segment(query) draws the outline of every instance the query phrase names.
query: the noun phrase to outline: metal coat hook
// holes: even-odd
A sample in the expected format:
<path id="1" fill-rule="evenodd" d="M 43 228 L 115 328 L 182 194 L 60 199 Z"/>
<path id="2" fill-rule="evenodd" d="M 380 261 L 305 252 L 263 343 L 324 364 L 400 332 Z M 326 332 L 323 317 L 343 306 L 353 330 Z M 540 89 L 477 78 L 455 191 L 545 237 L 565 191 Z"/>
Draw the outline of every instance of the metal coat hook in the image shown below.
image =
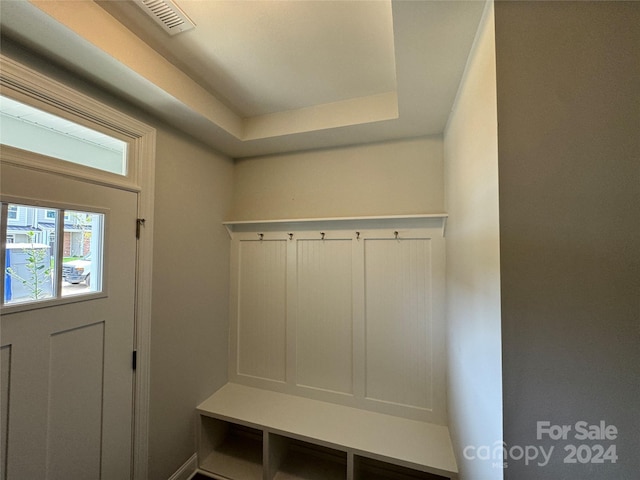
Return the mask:
<path id="1" fill-rule="evenodd" d="M 263 233 L 262 233 L 258 233 L 259 240 L 261 240 L 262 242 L 264 235 Z"/>
<path id="2" fill-rule="evenodd" d="M 320 232 L 321 236 L 321 239 L 324 240 L 325 236 L 325 232 Z"/>
<path id="3" fill-rule="evenodd" d="M 398 239 L 399 233 L 398 231 L 394 231 L 394 235 L 396 240 Z"/>
<path id="4" fill-rule="evenodd" d="M 359 240 L 360 238 L 360 232 L 356 231 L 358 232 L 354 232 L 356 233 L 356 239 Z"/>
<path id="5" fill-rule="evenodd" d="M 292 233 L 288 233 L 289 239 L 290 240 L 292 240 L 294 234 Z"/>

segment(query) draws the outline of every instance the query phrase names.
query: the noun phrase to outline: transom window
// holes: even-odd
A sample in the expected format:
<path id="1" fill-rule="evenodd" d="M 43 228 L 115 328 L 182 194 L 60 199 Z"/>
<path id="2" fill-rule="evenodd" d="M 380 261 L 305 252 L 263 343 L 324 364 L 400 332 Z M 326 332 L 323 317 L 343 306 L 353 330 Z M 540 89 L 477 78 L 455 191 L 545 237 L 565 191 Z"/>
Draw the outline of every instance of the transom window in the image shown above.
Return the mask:
<path id="1" fill-rule="evenodd" d="M 108 135 L 4 96 L 0 96 L 0 113 L 2 124 L 0 132 L 0 143 L 40 154 L 123 176 L 127 176 L 127 142 Z"/>

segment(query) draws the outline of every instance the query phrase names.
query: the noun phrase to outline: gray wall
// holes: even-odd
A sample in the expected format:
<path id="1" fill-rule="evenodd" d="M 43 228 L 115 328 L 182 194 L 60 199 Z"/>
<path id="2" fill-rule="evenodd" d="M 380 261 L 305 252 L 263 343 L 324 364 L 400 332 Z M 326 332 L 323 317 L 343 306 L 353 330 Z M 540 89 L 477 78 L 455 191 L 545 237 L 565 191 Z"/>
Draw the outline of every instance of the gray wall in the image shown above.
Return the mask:
<path id="1" fill-rule="evenodd" d="M 504 478 L 500 459 L 485 453 L 486 448 L 493 452 L 495 446 L 502 447 L 502 378 L 501 355 L 500 280 L 498 201 L 498 158 L 494 26 L 493 8 L 489 2 L 479 29 L 444 137 L 446 210 L 449 214 L 446 233 L 447 251 L 447 361 L 449 426 L 461 476 L 466 480 L 494 480 Z"/>
<path id="2" fill-rule="evenodd" d="M 508 446 L 556 447 L 549 466 L 525 465 L 523 461 L 509 460 L 505 479 L 637 479 L 640 471 L 640 253 L 640 2 L 499 2 L 495 5 L 497 61 L 503 347 L 504 436 Z M 566 443 L 577 445 L 617 445 L 617 464 L 564 464 Z M 575 422 L 615 424 L 620 434 L 616 440 L 584 441 L 575 438 Z M 566 441 L 535 438 L 537 421 L 573 426 Z"/>
<path id="3" fill-rule="evenodd" d="M 221 223 L 230 206 L 233 169 L 233 162 L 197 142 L 166 127 L 160 127 L 157 140 L 153 280 L 153 316 L 151 332 L 150 450 L 149 479 L 168 479 L 196 450 L 195 407 L 226 382 L 228 359 L 229 253 L 230 239 Z"/>

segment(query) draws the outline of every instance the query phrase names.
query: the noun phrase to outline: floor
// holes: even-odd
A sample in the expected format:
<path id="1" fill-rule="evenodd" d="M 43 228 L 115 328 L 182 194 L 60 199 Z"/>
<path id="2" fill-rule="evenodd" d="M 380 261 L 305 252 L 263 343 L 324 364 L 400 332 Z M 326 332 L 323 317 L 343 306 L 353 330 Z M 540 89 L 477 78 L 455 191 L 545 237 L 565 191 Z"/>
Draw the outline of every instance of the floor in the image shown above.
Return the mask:
<path id="1" fill-rule="evenodd" d="M 430 479 L 437 480 L 448 480 L 444 477 L 434 475 L 430 475 L 425 473 L 418 477 L 412 477 L 414 476 L 409 477 L 405 476 L 392 477 L 384 476 L 375 476 L 375 479 L 389 480 L 397 478 L 399 480 L 426 480 Z M 190 480 L 211 480 L 211 477 L 206 476 L 198 473 Z M 374 477 L 369 477 L 373 480 Z M 361 478 L 365 478 L 362 475 Z"/>

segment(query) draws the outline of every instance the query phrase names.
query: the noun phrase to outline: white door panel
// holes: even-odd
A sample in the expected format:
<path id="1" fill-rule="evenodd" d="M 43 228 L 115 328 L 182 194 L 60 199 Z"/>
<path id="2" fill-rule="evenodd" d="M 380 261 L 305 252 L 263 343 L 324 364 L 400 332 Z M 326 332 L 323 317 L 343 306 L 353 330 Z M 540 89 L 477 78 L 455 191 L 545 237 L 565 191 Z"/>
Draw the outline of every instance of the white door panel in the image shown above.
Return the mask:
<path id="1" fill-rule="evenodd" d="M 2 418 L 2 446 L 0 471 L 7 480 L 32 479 L 63 480 L 123 480 L 131 477 L 133 374 L 131 363 L 134 329 L 137 194 L 88 182 L 2 164 L 1 190 L 3 195 L 36 199 L 46 206 L 48 202 L 75 205 L 90 211 L 92 206 L 105 213 L 104 271 L 103 296 L 76 296 L 71 303 L 18 311 L 4 310 L 1 320 L 2 374 Z"/>

